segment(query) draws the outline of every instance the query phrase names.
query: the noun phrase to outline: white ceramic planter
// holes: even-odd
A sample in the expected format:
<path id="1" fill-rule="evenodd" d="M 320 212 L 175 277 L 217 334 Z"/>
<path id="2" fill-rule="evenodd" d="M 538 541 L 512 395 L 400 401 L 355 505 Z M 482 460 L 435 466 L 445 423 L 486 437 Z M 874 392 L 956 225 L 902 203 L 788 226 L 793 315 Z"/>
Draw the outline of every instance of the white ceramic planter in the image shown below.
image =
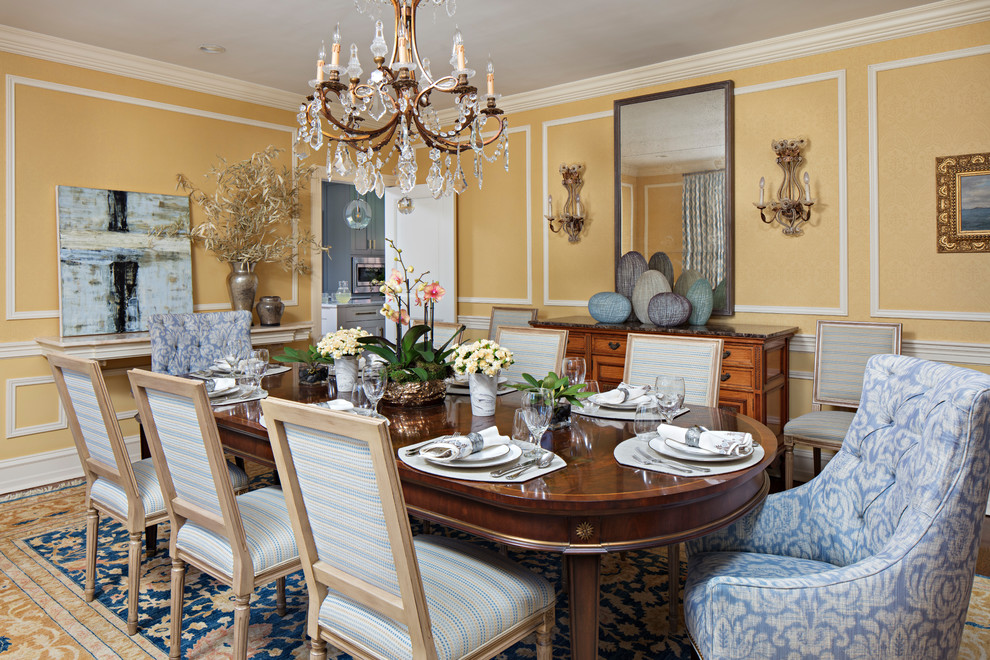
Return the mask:
<path id="1" fill-rule="evenodd" d="M 358 380 L 358 372 L 359 358 L 356 356 L 342 356 L 334 361 L 335 373 L 338 396 L 346 396 L 350 394 Z"/>

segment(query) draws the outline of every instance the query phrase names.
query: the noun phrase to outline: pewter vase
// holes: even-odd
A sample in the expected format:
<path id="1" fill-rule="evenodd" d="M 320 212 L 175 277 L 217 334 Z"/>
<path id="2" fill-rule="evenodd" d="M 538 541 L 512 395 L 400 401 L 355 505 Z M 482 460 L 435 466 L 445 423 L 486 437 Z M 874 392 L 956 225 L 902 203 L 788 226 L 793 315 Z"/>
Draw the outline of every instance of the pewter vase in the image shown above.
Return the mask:
<path id="1" fill-rule="evenodd" d="M 226 280 L 232 306 L 234 310 L 242 310 L 251 311 L 254 306 L 254 301 L 258 283 L 258 276 L 254 273 L 255 263 L 231 262 L 229 264 L 231 271 L 228 275 Z"/>

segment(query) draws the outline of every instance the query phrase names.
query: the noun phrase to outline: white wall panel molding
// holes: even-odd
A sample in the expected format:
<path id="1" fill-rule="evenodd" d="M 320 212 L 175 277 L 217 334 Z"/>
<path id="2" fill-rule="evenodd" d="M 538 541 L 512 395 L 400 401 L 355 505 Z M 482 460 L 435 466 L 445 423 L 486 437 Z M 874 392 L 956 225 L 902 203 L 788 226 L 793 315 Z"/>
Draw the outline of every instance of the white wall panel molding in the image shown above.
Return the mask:
<path id="1" fill-rule="evenodd" d="M 980 343 L 967 343 L 940 341 L 914 340 L 902 340 L 902 354 L 922 359 L 955 364 L 990 365 L 990 344 Z M 815 353 L 815 336 L 808 334 L 794 335 L 789 344 L 789 348 L 792 353 Z"/>
<path id="2" fill-rule="evenodd" d="M 295 129 L 288 126 L 159 102 L 63 84 L 11 75 L 6 75 L 5 80 L 5 127 L 6 149 L 5 156 L 6 182 L 6 320 L 18 320 L 59 318 L 59 310 L 17 311 L 16 304 L 16 170 L 16 134 L 15 95 L 18 86 L 38 88 L 53 91 L 205 118 L 268 129 L 286 133 L 287 140 L 286 149 L 291 150 Z M 196 311 L 219 310 L 231 309 L 229 303 L 212 303 L 193 306 Z M 284 301 L 287 307 L 297 305 L 298 274 L 292 273 L 292 299 Z"/>
<path id="3" fill-rule="evenodd" d="M 747 305 L 736 303 L 735 308 L 736 313 L 742 312 L 776 314 L 795 314 L 817 316 L 848 316 L 848 213 L 847 156 L 847 127 L 846 74 L 845 69 L 761 84 L 741 87 L 735 89 L 736 96 L 795 86 L 811 84 L 832 80 L 836 80 L 837 124 L 838 142 L 837 146 L 838 160 L 838 195 L 839 261 L 837 265 L 839 276 L 838 294 L 839 302 L 838 307 L 824 307 Z"/>
<path id="4" fill-rule="evenodd" d="M 548 153 L 549 129 L 553 127 L 613 117 L 612 110 L 575 116 L 548 121 L 542 123 L 542 168 L 543 190 L 542 200 L 546 200 L 550 194 L 549 185 L 549 158 Z M 582 307 L 587 305 L 588 300 L 573 300 L 551 299 L 549 288 L 549 246 L 550 234 L 548 222 L 542 222 L 543 248 L 543 294 L 544 306 L 573 306 Z"/>
<path id="5" fill-rule="evenodd" d="M 516 95 L 502 97 L 500 107 L 508 113 L 530 110 L 565 103 L 641 90 L 645 87 L 670 83 L 798 58 L 981 22 L 990 19 L 990 5 L 984 0 L 947 0 L 867 18 L 664 62 Z"/>
<path id="6" fill-rule="evenodd" d="M 0 359 L 12 359 L 39 356 L 41 356 L 42 352 L 40 347 L 35 341 L 20 341 L 16 342 L 4 342 L 0 343 Z"/>
<path id="7" fill-rule="evenodd" d="M 296 111 L 302 98 L 298 94 L 147 58 L 7 26 L 0 25 L 0 50 L 12 53 L 63 64 L 70 63 L 74 66 L 200 92 L 233 100 L 249 102 L 285 110 Z"/>
<path id="8" fill-rule="evenodd" d="M 8 439 L 41 433 L 60 430 L 67 428 L 67 416 L 59 398 L 55 398 L 58 408 L 58 418 L 55 422 L 26 426 L 18 426 L 16 418 L 16 409 L 17 388 L 48 384 L 54 384 L 54 378 L 50 376 L 12 378 L 6 379 L 6 410 L 7 414 L 6 437 Z"/>
<path id="9" fill-rule="evenodd" d="M 526 298 L 508 298 L 477 296 L 461 296 L 457 298 L 458 303 L 475 303 L 497 305 L 533 305 L 533 250 L 532 227 L 533 218 L 532 205 L 532 178 L 531 174 L 532 164 L 532 148 L 531 125 L 525 125 L 508 129 L 507 134 L 521 133 L 525 134 L 525 197 L 526 219 L 526 281 L 527 289 Z"/>
<path id="10" fill-rule="evenodd" d="M 83 472 L 75 446 L 69 448 L 57 450 L 10 459 L 0 460 L 0 494 L 20 491 L 82 477 Z M 140 459 L 140 441 L 138 435 L 124 437 L 128 453 L 132 461 Z"/>
<path id="11" fill-rule="evenodd" d="M 899 310 L 882 308 L 880 298 L 880 259 L 879 250 L 880 240 L 879 179 L 878 106 L 878 74 L 882 72 L 963 58 L 990 54 L 990 45 L 976 47 L 869 65 L 868 72 L 869 177 L 870 197 L 870 294 L 871 316 L 881 318 L 907 318 L 937 320 L 972 321 L 990 321 L 990 312 L 969 312 L 945 310 Z"/>

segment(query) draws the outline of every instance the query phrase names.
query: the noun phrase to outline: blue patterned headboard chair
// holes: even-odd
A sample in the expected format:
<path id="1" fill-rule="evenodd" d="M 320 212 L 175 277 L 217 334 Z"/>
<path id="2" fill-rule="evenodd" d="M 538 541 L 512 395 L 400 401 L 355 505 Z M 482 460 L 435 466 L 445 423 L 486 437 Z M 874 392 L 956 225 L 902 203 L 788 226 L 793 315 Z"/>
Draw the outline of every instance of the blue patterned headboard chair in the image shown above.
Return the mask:
<path id="1" fill-rule="evenodd" d="M 152 371 L 175 375 L 188 373 L 208 367 L 217 359 L 230 341 L 237 341 L 243 354 L 251 350 L 250 330 L 252 319 L 251 311 L 240 310 L 236 311 L 184 314 L 172 314 L 152 315 L 149 319 L 149 330 L 152 354 Z"/>
<path id="2" fill-rule="evenodd" d="M 787 647 L 802 657 L 860 655 L 876 657 L 955 658 L 968 608 L 990 480 L 990 376 L 963 368 L 896 355 L 876 355 L 867 362 L 860 406 L 841 448 L 817 478 L 798 488 L 770 495 L 759 509 L 723 530 L 689 543 L 689 575 L 685 593 L 685 618 L 703 657 L 787 657 Z"/>

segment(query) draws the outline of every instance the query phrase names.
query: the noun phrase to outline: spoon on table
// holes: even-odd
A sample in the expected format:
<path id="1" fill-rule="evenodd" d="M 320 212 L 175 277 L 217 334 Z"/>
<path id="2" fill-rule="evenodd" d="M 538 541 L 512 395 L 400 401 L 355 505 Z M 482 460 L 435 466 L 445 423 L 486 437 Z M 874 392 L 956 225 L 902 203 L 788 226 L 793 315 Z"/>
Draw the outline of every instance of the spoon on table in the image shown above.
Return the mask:
<path id="1" fill-rule="evenodd" d="M 546 451 L 536 459 L 535 463 L 529 463 L 519 469 L 515 472 L 504 476 L 508 480 L 514 480 L 530 469 L 533 468 L 541 469 L 549 466 L 552 462 L 556 454 Z"/>

